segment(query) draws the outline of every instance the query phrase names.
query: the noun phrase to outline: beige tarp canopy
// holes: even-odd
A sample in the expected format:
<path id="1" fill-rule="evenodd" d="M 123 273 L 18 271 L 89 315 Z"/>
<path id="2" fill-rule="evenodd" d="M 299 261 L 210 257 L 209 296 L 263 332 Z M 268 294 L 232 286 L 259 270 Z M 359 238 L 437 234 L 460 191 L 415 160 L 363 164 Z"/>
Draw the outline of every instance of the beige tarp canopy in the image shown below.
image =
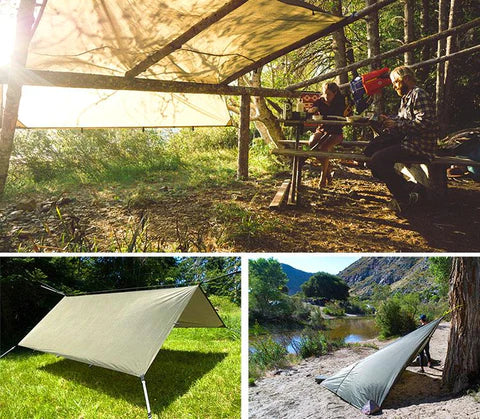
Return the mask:
<path id="1" fill-rule="evenodd" d="M 18 345 L 41 351 L 57 354 L 67 358 L 141 377 L 146 373 L 173 327 L 222 327 L 224 324 L 199 286 L 189 287 L 110 293 L 64 297 L 28 334 Z"/>
<path id="2" fill-rule="evenodd" d="M 297 42 L 330 26 L 341 18 L 305 7 L 306 3 L 296 0 L 175 0 L 164 1 L 131 0 L 49 0 L 31 41 L 26 65 L 26 69 L 82 73 L 97 75 L 123 76 L 155 53 L 155 58 L 132 76 L 151 79 L 219 84 L 234 81 L 253 64 L 293 45 Z M 27 126 L 75 126 L 79 127 L 156 126 L 191 126 L 226 125 L 229 119 L 225 101 L 218 96 L 205 97 L 191 94 L 173 95 L 142 93 L 132 102 L 132 95 L 103 91 L 89 94 L 76 89 L 62 88 L 55 91 L 51 97 L 38 90 L 25 89 L 19 119 Z"/>

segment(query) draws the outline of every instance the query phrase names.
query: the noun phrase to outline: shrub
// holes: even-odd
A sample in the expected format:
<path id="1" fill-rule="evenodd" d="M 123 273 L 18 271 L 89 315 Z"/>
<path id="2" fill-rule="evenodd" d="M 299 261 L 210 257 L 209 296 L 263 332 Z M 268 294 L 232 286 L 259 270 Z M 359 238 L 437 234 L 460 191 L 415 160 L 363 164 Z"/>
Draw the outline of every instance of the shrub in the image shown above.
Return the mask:
<path id="1" fill-rule="evenodd" d="M 328 302 L 325 306 L 324 313 L 328 315 L 335 316 L 344 316 L 345 314 L 345 310 L 338 301 L 333 301 L 335 302 Z"/>
<path id="2" fill-rule="evenodd" d="M 299 340 L 296 342 L 292 342 L 292 346 L 293 346 L 297 354 L 304 358 L 312 356 L 319 356 L 328 353 L 328 344 L 327 339 L 323 333 L 309 329 L 306 329 L 301 335 Z"/>
<path id="3" fill-rule="evenodd" d="M 326 328 L 325 321 L 322 314 L 321 310 L 317 308 L 313 308 L 310 314 L 309 325 L 312 329 L 323 330 Z"/>
<path id="4" fill-rule="evenodd" d="M 384 338 L 395 336 L 403 335 L 408 333 L 416 328 L 416 324 L 414 316 L 403 308 L 398 301 L 394 299 L 390 299 L 386 301 L 379 307 L 376 319 L 377 324 L 380 330 L 380 336 Z"/>
<path id="5" fill-rule="evenodd" d="M 254 380 L 263 375 L 265 371 L 276 368 L 281 368 L 289 365 L 287 348 L 285 346 L 275 341 L 270 334 L 256 339 L 250 346 L 249 365 L 249 371 L 250 383 L 253 383 Z"/>

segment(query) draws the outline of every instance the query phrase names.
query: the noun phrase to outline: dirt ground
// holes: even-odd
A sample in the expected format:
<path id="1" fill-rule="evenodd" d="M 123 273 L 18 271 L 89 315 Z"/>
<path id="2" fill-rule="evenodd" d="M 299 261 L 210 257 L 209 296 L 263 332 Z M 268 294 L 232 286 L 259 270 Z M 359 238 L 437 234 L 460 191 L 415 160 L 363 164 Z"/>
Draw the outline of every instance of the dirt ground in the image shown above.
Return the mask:
<path id="1" fill-rule="evenodd" d="M 250 419 L 267 418 L 296 418 L 300 419 L 313 418 L 337 419 L 342 418 L 367 418 L 359 411 L 314 381 L 317 374 L 329 375 L 352 363 L 373 353 L 375 349 L 364 347 L 344 348 L 325 356 L 305 360 L 299 365 L 286 370 L 273 372 L 268 376 L 257 381 L 256 386 L 249 388 L 249 415 Z M 433 368 L 425 368 L 426 374 L 419 373 L 419 367 L 408 367 L 399 380 L 392 388 L 383 405 L 381 414 L 375 415 L 384 418 L 410 418 L 414 419 L 425 418 L 445 419 L 460 418 L 480 418 L 480 404 L 470 395 L 453 396 L 445 393 L 441 387 L 441 376 L 447 349 L 450 323 L 441 323 L 431 339 L 430 352 L 433 359 L 441 361 L 440 365 Z M 373 340 L 380 348 L 389 343 Z"/>
<path id="2" fill-rule="evenodd" d="M 467 179 L 450 180 L 447 199 L 440 203 L 420 206 L 404 217 L 398 217 L 387 206 L 390 196 L 383 184 L 373 181 L 369 171 L 336 163 L 333 184 L 322 190 L 318 189 L 319 166 L 310 165 L 305 169 L 300 204 L 296 207 L 273 212 L 268 207 L 280 184 L 289 176 L 286 172 L 274 178 L 253 179 L 227 187 L 204 187 L 197 189 L 179 191 L 160 183 L 148 185 L 149 194 L 142 194 L 135 185 L 129 188 L 114 187 L 97 190 L 92 186 L 55 196 L 32 196 L 0 202 L 0 251 L 125 251 L 280 252 L 480 252 L 480 184 Z"/>

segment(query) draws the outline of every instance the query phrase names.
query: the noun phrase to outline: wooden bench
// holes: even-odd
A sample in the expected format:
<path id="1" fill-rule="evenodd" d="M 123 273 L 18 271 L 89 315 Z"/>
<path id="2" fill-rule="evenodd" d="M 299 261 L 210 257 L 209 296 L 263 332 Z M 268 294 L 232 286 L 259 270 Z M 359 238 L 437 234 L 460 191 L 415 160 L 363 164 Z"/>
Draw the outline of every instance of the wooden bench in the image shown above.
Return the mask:
<path id="1" fill-rule="evenodd" d="M 445 196 L 447 187 L 446 168 L 451 165 L 468 166 L 480 166 L 480 162 L 465 158 L 458 157 L 436 156 L 433 160 L 427 163 L 421 161 L 404 163 L 400 162 L 396 164 L 396 169 L 412 180 L 424 186 L 427 191 L 427 198 L 434 200 Z M 285 181 L 270 205 L 270 209 L 277 209 L 281 207 L 287 194 L 289 195 L 288 205 L 296 205 L 298 196 L 298 189 L 300 185 L 301 173 L 301 164 L 298 163 L 301 158 L 309 158 L 307 157 L 347 160 L 351 160 L 359 162 L 368 162 L 372 159 L 362 154 L 345 151 L 338 151 L 326 152 L 311 150 L 279 149 L 275 149 L 272 154 L 287 156 L 296 157 L 297 166 L 292 169 L 292 180 Z M 345 146 L 348 142 L 342 143 Z"/>

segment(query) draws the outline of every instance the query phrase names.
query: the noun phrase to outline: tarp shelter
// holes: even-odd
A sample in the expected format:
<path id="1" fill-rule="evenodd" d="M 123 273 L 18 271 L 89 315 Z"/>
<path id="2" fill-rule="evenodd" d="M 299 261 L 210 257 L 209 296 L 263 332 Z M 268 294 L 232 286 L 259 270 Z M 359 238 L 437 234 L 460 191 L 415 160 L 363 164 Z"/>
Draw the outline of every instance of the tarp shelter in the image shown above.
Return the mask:
<path id="1" fill-rule="evenodd" d="M 144 384 L 144 376 L 173 327 L 224 327 L 223 322 L 199 286 L 138 291 L 108 293 L 74 296 L 65 296 L 22 340 L 18 345 L 40 351 L 56 354 L 66 358 L 130 374 L 141 378 Z M 148 397 L 144 386 L 148 409 Z"/>
<path id="2" fill-rule="evenodd" d="M 342 19 L 298 0 L 174 0 L 153 2 L 146 0 L 108 0 L 100 2 L 96 0 L 49 0 L 46 4 L 29 46 L 26 69 L 110 76 L 122 76 L 131 71 L 145 79 L 219 84 L 228 84 L 263 59 L 272 60 L 275 53 L 288 49 L 298 41 L 317 33 Z M 64 87 L 43 91 L 36 87 L 25 88 L 19 111 L 19 119 L 26 127 L 96 127 L 155 126 L 160 127 L 226 125 L 230 120 L 224 99 L 217 95 L 170 94 L 151 92 L 134 93 L 111 90 L 98 90 L 88 91 Z"/>
<path id="3" fill-rule="evenodd" d="M 323 381 L 322 385 L 355 407 L 361 409 L 372 400 L 380 407 L 397 379 L 403 371 L 425 346 L 440 322 L 441 318 L 421 327 L 401 338 L 375 353 L 359 361 L 344 368 L 334 375 Z"/>

